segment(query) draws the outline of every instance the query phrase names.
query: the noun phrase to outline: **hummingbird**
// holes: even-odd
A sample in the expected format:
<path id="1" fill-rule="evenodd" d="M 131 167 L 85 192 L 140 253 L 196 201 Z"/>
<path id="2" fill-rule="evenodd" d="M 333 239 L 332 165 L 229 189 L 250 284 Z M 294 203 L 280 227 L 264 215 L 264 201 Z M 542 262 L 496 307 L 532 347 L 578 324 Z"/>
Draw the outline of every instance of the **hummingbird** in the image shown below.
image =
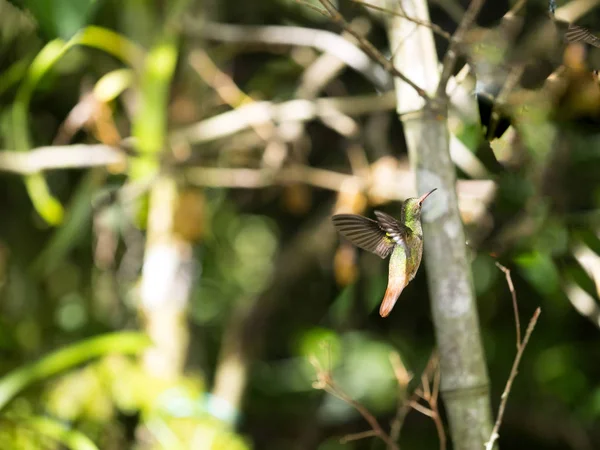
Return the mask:
<path id="1" fill-rule="evenodd" d="M 415 276 L 420 265 L 423 251 L 423 234 L 421 222 L 421 211 L 424 200 L 438 188 L 436 188 L 418 198 L 407 198 L 402 205 L 400 220 L 380 211 L 374 211 L 377 221 L 359 215 L 347 214 L 337 214 L 332 217 L 332 221 L 337 231 L 355 245 L 362 249 L 373 253 L 384 259 L 391 255 L 389 266 L 388 285 L 379 312 L 382 317 L 387 317 L 390 313 L 404 288 Z"/>

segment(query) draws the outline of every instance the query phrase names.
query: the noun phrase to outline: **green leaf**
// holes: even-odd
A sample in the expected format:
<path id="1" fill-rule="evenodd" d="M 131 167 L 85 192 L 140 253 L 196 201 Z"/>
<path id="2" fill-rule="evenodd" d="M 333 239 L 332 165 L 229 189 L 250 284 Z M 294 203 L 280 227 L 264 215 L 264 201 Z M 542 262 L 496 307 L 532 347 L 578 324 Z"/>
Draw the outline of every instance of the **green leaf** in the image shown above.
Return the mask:
<path id="1" fill-rule="evenodd" d="M 68 427 L 64 424 L 56 420 L 51 419 L 47 417 L 34 417 L 23 422 L 25 426 L 32 429 L 37 432 L 59 442 L 69 449 L 76 450 L 98 450 L 98 447 L 85 435 L 79 431 Z"/>
<path id="2" fill-rule="evenodd" d="M 48 43 L 37 55 L 31 64 L 21 85 L 18 90 L 12 110 L 12 119 L 14 146 L 17 151 L 28 151 L 32 145 L 30 136 L 28 111 L 32 96 L 41 79 L 68 50 L 75 45 L 88 46 L 102 50 L 128 64 L 134 67 L 139 67 L 144 58 L 144 51 L 134 43 L 116 32 L 101 27 L 91 26 L 82 30 L 70 40 L 66 42 L 60 39 L 56 39 Z M 57 225 L 62 222 L 64 213 L 62 206 L 58 200 L 53 197 L 42 174 L 34 173 L 26 177 L 26 187 L 36 210 L 45 221 L 52 225 Z"/>
<path id="3" fill-rule="evenodd" d="M 532 252 L 518 256 L 515 261 L 519 267 L 520 271 L 523 276 L 538 292 L 544 296 L 551 297 L 559 291 L 560 278 L 558 269 L 549 254 L 537 252 Z"/>
<path id="4" fill-rule="evenodd" d="M 89 339 L 55 351 L 35 362 L 17 369 L 4 376 L 0 381 L 0 410 L 20 392 L 30 385 L 72 368 L 94 358 L 104 355 L 116 353 L 139 353 L 151 343 L 146 335 L 138 332 L 117 332 Z"/>

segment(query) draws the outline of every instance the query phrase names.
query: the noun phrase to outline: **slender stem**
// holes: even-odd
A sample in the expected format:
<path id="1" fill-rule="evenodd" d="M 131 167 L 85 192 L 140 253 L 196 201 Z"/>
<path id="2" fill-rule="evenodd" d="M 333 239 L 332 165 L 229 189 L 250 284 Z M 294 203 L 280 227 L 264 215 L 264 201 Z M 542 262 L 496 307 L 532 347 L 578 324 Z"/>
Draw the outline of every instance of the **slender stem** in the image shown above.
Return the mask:
<path id="1" fill-rule="evenodd" d="M 433 417 L 434 413 L 432 410 L 420 404 L 416 401 L 412 401 L 410 404 L 411 407 L 422 414 L 428 417 Z"/>
<path id="2" fill-rule="evenodd" d="M 371 57 L 380 64 L 387 71 L 400 79 L 413 88 L 417 93 L 420 96 L 428 102 L 429 98 L 426 92 L 396 68 L 393 63 L 389 60 L 366 39 L 361 35 L 353 30 L 345 19 L 331 3 L 329 0 L 318 0 L 326 9 L 332 21 L 340 25 L 349 33 L 356 38 L 361 48 Z"/>
<path id="3" fill-rule="evenodd" d="M 388 448 L 394 450 L 399 450 L 398 446 L 382 428 L 373 414 L 365 407 L 342 391 L 338 389 L 335 385 L 330 383 L 326 386 L 324 390 L 332 395 L 336 396 L 338 398 L 354 408 L 367 422 L 371 427 L 375 436 L 376 436 L 387 444 Z"/>
<path id="4" fill-rule="evenodd" d="M 398 395 L 398 399 L 395 417 L 391 424 L 390 437 L 394 443 L 398 441 L 403 424 L 407 415 L 411 409 L 410 402 L 418 399 L 414 392 L 407 402 L 404 396 L 407 387 L 413 375 L 409 373 L 404 366 L 398 353 L 395 352 L 390 355 L 390 359 L 397 382 L 399 390 Z"/>
<path id="5" fill-rule="evenodd" d="M 513 383 L 518 373 L 518 367 L 526 346 L 537 322 L 539 316 L 541 312 L 541 308 L 538 307 L 534 313 L 529 323 L 522 343 L 519 347 L 512 366 L 511 371 L 504 390 L 502 394 L 497 418 L 495 423 L 489 440 L 485 445 L 485 450 L 492 450 L 495 442 L 499 436 L 498 432 L 502 422 L 507 402 L 511 389 Z"/>
<path id="6" fill-rule="evenodd" d="M 401 17 L 405 19 L 418 25 L 423 26 L 430 29 L 435 33 L 443 37 L 448 40 L 452 39 L 452 35 L 436 24 L 428 21 L 421 20 L 417 18 L 406 15 L 405 11 L 398 12 L 385 8 L 372 4 L 362 0 L 350 0 L 352 1 L 364 5 L 364 6 L 387 14 Z"/>
<path id="7" fill-rule="evenodd" d="M 373 430 L 368 430 L 361 432 L 357 433 L 349 434 L 345 436 L 340 439 L 340 443 L 344 444 L 353 441 L 371 437 L 378 437 L 376 432 Z"/>
<path id="8" fill-rule="evenodd" d="M 464 15 L 462 20 L 454 34 L 443 60 L 443 66 L 442 73 L 436 95 L 439 99 L 445 97 L 446 87 L 449 80 L 452 75 L 458 56 L 458 48 L 465 35 L 477 17 L 484 3 L 484 0 L 472 0 Z"/>
<path id="9" fill-rule="evenodd" d="M 518 351 L 521 345 L 521 330 L 519 314 L 518 305 L 516 294 L 513 283 L 510 270 L 498 262 L 496 262 L 496 266 L 505 274 L 507 284 L 512 297 L 512 302 L 515 319 L 516 333 L 516 346 Z"/>
<path id="10" fill-rule="evenodd" d="M 70 370 L 79 365 L 92 359 L 113 353 L 137 354 L 144 350 L 150 343 L 148 337 L 142 333 L 132 332 L 116 332 L 88 339 L 55 351 L 35 362 L 21 367 L 3 376 L 0 380 L 0 410 L 21 391 L 32 384 L 54 376 L 62 372 Z"/>

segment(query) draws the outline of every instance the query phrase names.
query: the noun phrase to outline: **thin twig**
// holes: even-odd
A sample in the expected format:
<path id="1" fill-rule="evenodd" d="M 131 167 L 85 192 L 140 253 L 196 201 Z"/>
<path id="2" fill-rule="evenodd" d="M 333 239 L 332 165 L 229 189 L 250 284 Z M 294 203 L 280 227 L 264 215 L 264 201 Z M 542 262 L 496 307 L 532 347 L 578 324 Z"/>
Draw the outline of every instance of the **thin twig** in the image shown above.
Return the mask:
<path id="1" fill-rule="evenodd" d="M 516 65 L 512 67 L 501 90 L 500 91 L 493 102 L 491 114 L 491 122 L 490 126 L 492 127 L 487 133 L 492 136 L 494 135 L 499 119 L 500 119 L 498 109 L 504 107 L 508 97 L 518 83 L 526 67 L 522 65 Z"/>
<path id="2" fill-rule="evenodd" d="M 432 398 L 435 402 L 435 403 L 437 407 L 437 400 L 439 396 L 440 387 L 441 381 L 441 372 L 438 367 L 436 371 L 434 372 L 433 387 L 432 394 Z"/>
<path id="3" fill-rule="evenodd" d="M 430 409 L 420 404 L 416 401 L 410 401 L 410 406 L 417 411 L 431 418 L 433 418 L 434 414 L 434 412 Z"/>
<path id="4" fill-rule="evenodd" d="M 363 439 L 371 437 L 377 437 L 376 431 L 372 430 L 367 430 L 367 431 L 356 433 L 346 435 L 340 439 L 340 443 L 345 444 L 349 442 Z"/>
<path id="5" fill-rule="evenodd" d="M 361 48 L 372 58 L 380 64 L 386 71 L 402 80 L 414 89 L 417 93 L 420 96 L 427 101 L 429 100 L 427 93 L 421 88 L 408 78 L 395 67 L 393 63 L 389 60 L 365 38 L 351 28 L 348 23 L 335 7 L 331 3 L 329 0 L 318 0 L 325 8 L 329 14 L 330 19 L 342 27 L 356 38 Z"/>
<path id="6" fill-rule="evenodd" d="M 512 297 L 513 311 L 514 311 L 516 330 L 516 346 L 518 351 L 521 345 L 521 330 L 517 299 L 516 294 L 513 283 L 510 270 L 498 262 L 496 260 L 496 266 L 503 272 L 504 272 L 507 284 Z"/>
<path id="7" fill-rule="evenodd" d="M 404 401 L 399 401 L 396 413 L 391 426 L 390 437 L 393 442 L 397 442 L 406 416 L 411 409 L 413 409 L 431 418 L 435 425 L 440 444 L 440 450 L 446 450 L 447 440 L 438 407 L 438 401 L 440 378 L 440 373 L 437 352 L 433 352 L 421 376 L 421 385 L 416 389 L 408 400 Z M 397 354 L 393 354 L 390 359 L 401 391 L 399 395 L 402 395 L 410 378 Z M 420 399 L 424 400 L 430 407 L 423 406 L 417 401 Z M 432 382 L 429 381 L 433 378 Z"/>
<path id="8" fill-rule="evenodd" d="M 296 99 L 278 103 L 268 101 L 254 102 L 224 113 L 216 115 L 189 126 L 181 128 L 173 132 L 170 137 L 174 142 L 183 141 L 190 143 L 198 143 L 214 141 L 264 123 L 279 122 L 293 122 L 338 117 L 340 113 L 351 115 L 363 115 L 378 111 L 384 111 L 393 110 L 396 106 L 396 100 L 393 90 L 379 95 L 374 95 L 322 98 L 313 101 L 305 99 Z"/>
<path id="9" fill-rule="evenodd" d="M 366 179 L 353 175 L 345 174 L 329 170 L 300 165 L 294 165 L 277 170 L 265 169 L 202 167 L 188 168 L 185 172 L 187 180 L 192 183 L 198 185 L 211 187 L 256 188 L 262 188 L 274 185 L 281 185 L 301 183 L 320 188 L 339 192 L 346 183 L 355 183 L 363 187 L 367 188 Z"/>
<path id="10" fill-rule="evenodd" d="M 350 0 L 353 2 L 361 4 L 366 7 L 391 15 L 401 17 L 411 22 L 424 27 L 431 29 L 435 33 L 443 37 L 449 41 L 453 36 L 438 25 L 432 22 L 421 20 L 417 18 L 409 16 L 405 13 L 402 8 L 402 12 L 398 12 L 385 8 L 372 4 L 362 0 Z"/>
<path id="11" fill-rule="evenodd" d="M 408 385 L 413 376 L 412 374 L 408 372 L 403 364 L 399 354 L 395 352 L 390 355 L 390 360 L 398 385 L 398 402 L 395 416 L 391 424 L 390 435 L 393 442 L 397 442 L 399 438 L 401 429 L 407 415 L 411 409 L 410 402 L 418 398 L 414 392 L 408 401 L 405 400 L 404 395 Z"/>
<path id="12" fill-rule="evenodd" d="M 400 450 L 397 444 L 391 440 L 390 436 L 385 432 L 373 414 L 365 407 L 342 391 L 335 385 L 330 384 L 327 388 L 323 389 L 327 392 L 343 401 L 354 408 L 367 422 L 371 427 L 375 436 L 385 442 L 388 447 L 393 450 Z"/>
<path id="13" fill-rule="evenodd" d="M 283 45 L 312 47 L 337 58 L 342 61 L 349 67 L 364 75 L 381 90 L 388 90 L 393 88 L 393 80 L 389 73 L 369 55 L 356 44 L 334 32 L 318 29 L 294 26 L 277 26 L 273 25 L 263 26 L 236 25 L 223 23 L 209 22 L 204 22 L 200 25 L 195 21 L 189 20 L 185 22 L 187 32 L 194 34 L 198 34 L 212 40 L 246 45 L 251 44 L 272 45 L 279 46 Z M 324 10 L 317 8 L 325 17 L 329 18 L 329 14 Z M 304 5 L 305 3 L 295 0 Z"/>
<path id="14" fill-rule="evenodd" d="M 444 57 L 442 72 L 436 95 L 439 98 L 443 98 L 446 94 L 446 87 L 450 78 L 452 75 L 458 56 L 458 48 L 465 35 L 477 17 L 484 3 L 484 0 L 472 0 L 464 15 L 462 20 L 452 38 L 448 49 Z"/>
<path id="15" fill-rule="evenodd" d="M 393 421 L 391 425 L 390 436 L 393 441 L 396 442 L 398 441 L 402 427 L 404 423 L 406 417 L 411 409 L 411 403 L 416 400 L 416 396 L 414 393 L 408 402 L 400 401 Z"/>
<path id="16" fill-rule="evenodd" d="M 429 383 L 428 370 L 424 371 L 421 377 L 422 395 L 422 399 L 426 399 L 430 398 L 431 394 Z"/>
<path id="17" fill-rule="evenodd" d="M 440 390 L 441 373 L 439 365 L 439 360 L 437 354 L 435 354 L 435 369 L 433 372 L 432 388 L 430 397 L 428 401 L 434 414 L 432 418 L 436 427 L 440 444 L 440 450 L 446 450 L 447 440 L 440 414 L 439 413 L 438 402 L 439 388 Z"/>
<path id="18" fill-rule="evenodd" d="M 212 87 L 222 100 L 234 109 L 246 104 L 255 103 L 255 100 L 243 91 L 228 74 L 220 70 L 207 53 L 203 50 L 194 50 L 188 58 L 188 62 L 194 70 L 208 85 Z M 265 141 L 270 140 L 275 132 L 275 126 L 273 122 L 268 122 L 258 125 L 250 124 L 259 137 Z"/>
<path id="19" fill-rule="evenodd" d="M 484 445 L 486 450 L 492 450 L 495 442 L 499 437 L 498 431 L 501 425 L 507 402 L 513 382 L 517 375 L 518 371 L 518 367 L 525 348 L 534 329 L 542 309 L 538 307 L 534 313 L 529 323 L 522 343 L 519 347 L 512 366 L 511 371 L 504 390 L 501 397 L 501 400 L 498 411 L 498 415 L 488 442 Z"/>
<path id="20" fill-rule="evenodd" d="M 312 385 L 316 389 L 324 390 L 354 408 L 365 420 L 371 428 L 372 432 L 369 436 L 377 437 L 385 443 L 392 450 L 399 450 L 399 447 L 383 429 L 373 414 L 364 406 L 352 398 L 337 386 L 331 375 L 330 369 L 325 371 L 316 357 L 312 357 L 310 361 L 316 371 L 317 381 Z M 360 433 L 360 437 L 367 437 L 364 433 Z M 349 436 L 356 438 L 357 434 Z"/>
<path id="21" fill-rule="evenodd" d="M 297 98 L 314 99 L 335 77 L 339 75 L 348 64 L 344 61 L 330 52 L 324 52 L 307 65 L 293 97 Z M 355 40 L 347 31 L 341 33 L 341 38 L 350 42 L 356 50 L 363 53 L 368 60 L 368 67 L 375 71 L 391 81 L 391 76 L 359 49 Z M 350 24 L 354 30 L 364 36 L 371 30 L 372 24 L 364 18 L 360 17 L 353 20 Z M 389 83 L 390 89 L 394 83 Z M 336 51 L 340 46 L 335 46 Z"/>
<path id="22" fill-rule="evenodd" d="M 435 425 L 438 436 L 440 450 L 445 450 L 447 445 L 447 438 L 444 430 L 444 426 L 441 417 L 439 413 L 438 402 L 440 379 L 440 372 L 438 354 L 434 351 L 421 377 L 422 381 L 421 387 L 414 391 L 416 395 L 428 403 L 429 408 L 419 404 L 417 400 L 413 399 L 409 402 L 411 407 L 421 413 L 431 418 Z M 431 376 L 433 377 L 433 381 L 430 383 Z"/>

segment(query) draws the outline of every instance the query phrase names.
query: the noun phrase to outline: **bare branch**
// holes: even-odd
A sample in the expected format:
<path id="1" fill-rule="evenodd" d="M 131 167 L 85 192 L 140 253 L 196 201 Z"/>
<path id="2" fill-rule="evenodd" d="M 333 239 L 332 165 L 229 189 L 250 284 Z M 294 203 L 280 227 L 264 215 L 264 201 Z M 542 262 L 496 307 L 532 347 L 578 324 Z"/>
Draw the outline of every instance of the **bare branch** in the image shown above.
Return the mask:
<path id="1" fill-rule="evenodd" d="M 299 165 L 295 165 L 275 171 L 268 169 L 224 168 L 204 167 L 189 168 L 186 172 L 187 179 L 197 185 L 213 187 L 258 188 L 281 184 L 302 183 L 328 190 L 339 191 L 345 183 L 354 182 L 366 187 L 365 183 L 358 177 L 328 170 Z"/>
<path id="2" fill-rule="evenodd" d="M 367 422 L 371 428 L 372 436 L 380 439 L 392 450 L 399 450 L 399 447 L 383 429 L 373 414 L 363 405 L 352 398 L 339 387 L 332 378 L 330 370 L 324 370 L 315 356 L 310 361 L 316 371 L 317 381 L 313 384 L 313 388 L 325 391 L 346 403 L 355 409 Z M 360 436 L 359 438 L 367 437 L 364 432 L 357 435 L 349 435 L 352 436 Z"/>
<path id="3" fill-rule="evenodd" d="M 413 88 L 425 101 L 429 100 L 427 93 L 421 88 L 408 78 L 395 67 L 393 63 L 389 60 L 365 38 L 353 30 L 348 23 L 335 7 L 331 3 L 329 0 L 318 0 L 327 10 L 332 21 L 343 27 L 343 29 L 353 35 L 357 40 L 360 46 L 369 56 L 380 64 L 387 72 L 400 79 Z"/>
<path id="4" fill-rule="evenodd" d="M 365 407 L 360 403 L 353 399 L 331 382 L 324 390 L 338 398 L 354 408 L 367 422 L 371 427 L 374 435 L 383 441 L 391 450 L 399 450 L 398 446 L 382 428 L 373 414 Z"/>
<path id="5" fill-rule="evenodd" d="M 488 441 L 485 445 L 485 450 L 492 450 L 495 442 L 499 436 L 498 432 L 501 425 L 507 402 L 513 382 L 517 375 L 519 364 L 526 346 L 537 322 L 539 316 L 541 312 L 541 308 L 538 307 L 534 313 L 529 323 L 522 343 L 519 347 L 512 366 L 511 371 L 504 390 L 502 394 L 497 418 L 490 437 Z"/>
<path id="6" fill-rule="evenodd" d="M 472 0 L 468 8 L 465 13 L 463 18 L 452 38 L 448 49 L 443 60 L 443 64 L 442 73 L 436 94 L 438 98 L 444 98 L 446 94 L 446 87 L 454 69 L 458 56 L 458 48 L 465 35 L 477 17 L 484 3 L 484 0 Z"/>
<path id="7" fill-rule="evenodd" d="M 435 351 L 431 356 L 429 361 L 421 377 L 422 380 L 421 387 L 416 390 L 415 394 L 429 404 L 429 409 L 420 404 L 413 398 L 410 402 L 410 406 L 414 409 L 431 418 L 435 425 L 440 445 L 440 450 L 445 450 L 447 445 L 447 439 L 441 417 L 439 413 L 438 402 L 440 379 L 440 371 L 438 354 Z M 432 382 L 429 381 L 433 378 Z"/>
<path id="8" fill-rule="evenodd" d="M 496 266 L 505 274 L 506 280 L 509 290 L 511 294 L 514 314 L 515 318 L 516 332 L 516 345 L 518 351 L 521 344 L 521 330 L 517 299 L 516 294 L 512 280 L 510 270 L 498 262 L 496 260 Z"/>
<path id="9" fill-rule="evenodd" d="M 320 91 L 342 72 L 342 71 L 348 64 L 341 59 L 330 52 L 324 52 L 307 66 L 301 77 L 299 85 L 295 93 L 295 98 L 313 99 L 317 97 Z M 352 20 L 351 25 L 354 30 L 362 35 L 368 34 L 372 27 L 371 23 L 365 18 L 360 17 Z M 389 80 L 389 86 L 392 87 L 391 78 L 380 66 L 374 63 L 365 54 L 364 56 L 368 59 L 368 63 L 381 70 Z M 349 41 L 356 46 L 357 42 L 348 32 L 344 31 L 340 36 Z"/>
<path id="10" fill-rule="evenodd" d="M 446 31 L 438 25 L 432 22 L 425 21 L 409 16 L 404 12 L 398 12 L 385 8 L 366 2 L 362 0 L 352 0 L 350 1 L 364 5 L 364 6 L 387 14 L 401 17 L 420 26 L 423 26 L 430 29 L 435 33 L 443 37 L 448 40 L 452 39 L 452 35 Z"/>
<path id="11" fill-rule="evenodd" d="M 390 436 L 393 442 L 397 441 L 406 416 L 411 408 L 432 419 L 436 427 L 440 444 L 440 450 L 445 450 L 446 446 L 447 440 L 442 421 L 439 412 L 438 405 L 438 401 L 440 377 L 440 372 L 437 352 L 433 352 L 421 376 L 421 385 L 416 389 L 408 400 L 402 401 L 400 396 L 396 414 L 391 426 Z M 400 395 L 403 393 L 406 386 L 412 377 L 408 378 L 408 374 L 397 354 L 393 354 L 390 359 L 401 390 Z M 423 406 L 418 402 L 419 398 L 424 400 L 430 407 Z M 429 383 L 431 378 L 433 378 L 433 382 Z"/>
<path id="12" fill-rule="evenodd" d="M 396 105 L 395 96 L 393 90 L 380 95 L 370 95 L 350 97 L 326 98 L 318 99 L 314 101 L 302 99 L 292 100 L 280 103 L 265 101 L 251 103 L 230 111 L 208 118 L 190 126 L 175 131 L 171 136 L 174 141 L 186 141 L 190 143 L 210 142 L 237 133 L 250 127 L 272 122 L 301 121 L 307 121 L 317 119 L 339 117 L 340 113 L 348 115 L 363 115 L 378 111 L 386 111 L 394 109 Z"/>
<path id="13" fill-rule="evenodd" d="M 340 443 L 345 444 L 349 442 L 358 440 L 370 437 L 377 437 L 376 431 L 372 430 L 368 430 L 366 431 L 358 433 L 350 434 L 349 434 L 345 436 L 340 439 Z"/>
<path id="14" fill-rule="evenodd" d="M 410 406 L 417 411 L 431 418 L 433 418 L 434 414 L 434 412 L 430 409 L 420 404 L 416 401 L 410 401 Z"/>
<path id="15" fill-rule="evenodd" d="M 223 101 L 233 108 L 237 108 L 245 104 L 250 104 L 255 103 L 255 100 L 241 90 L 229 75 L 221 71 L 205 51 L 201 49 L 197 49 L 192 51 L 188 58 L 189 64 L 200 77 L 210 86 L 211 86 Z M 268 122 L 259 126 L 252 124 L 251 125 L 254 130 L 261 139 L 268 141 L 273 135 L 275 131 L 275 126 L 272 122 Z"/>
<path id="16" fill-rule="evenodd" d="M 392 366 L 394 373 L 396 379 L 400 388 L 407 388 L 408 384 L 413 377 L 413 375 L 407 371 L 404 365 L 401 360 L 400 356 L 397 352 L 393 352 L 390 356 L 390 362 Z"/>
<path id="17" fill-rule="evenodd" d="M 351 186 L 357 190 L 380 202 L 395 201 L 402 201 L 415 193 L 412 186 L 413 173 L 400 167 L 395 169 L 389 175 L 400 182 L 394 184 L 394 189 L 388 189 L 390 183 L 388 178 L 374 176 L 375 165 L 370 166 L 371 171 L 363 175 L 346 174 L 330 170 L 301 165 L 294 165 L 275 170 L 268 168 L 258 169 L 207 167 L 192 167 L 185 169 L 184 174 L 188 182 L 200 186 L 218 188 L 258 189 L 273 186 L 300 183 L 323 189 L 339 192 L 344 192 Z M 469 211 L 469 203 L 473 201 L 472 191 L 482 192 L 483 184 L 478 180 L 457 180 L 456 188 L 459 193 L 459 198 L 465 198 L 460 210 Z"/>
<path id="18" fill-rule="evenodd" d="M 505 82 L 493 103 L 491 112 L 492 118 L 492 122 L 490 125 L 491 129 L 487 133 L 492 136 L 494 135 L 496 127 L 500 119 L 499 115 L 498 108 L 504 106 L 509 96 L 517 85 L 525 69 L 525 65 L 516 65 L 511 68 L 510 72 L 507 77 Z"/>
<path id="19" fill-rule="evenodd" d="M 407 415 L 411 409 L 411 403 L 415 400 L 416 396 L 413 395 L 414 398 L 412 398 L 407 402 L 399 402 L 395 417 L 391 425 L 390 437 L 394 442 L 398 441 L 403 424 Z"/>
<path id="20" fill-rule="evenodd" d="M 255 43 L 277 45 L 302 46 L 311 47 L 336 57 L 342 61 L 349 67 L 362 74 L 382 90 L 388 90 L 392 88 L 392 79 L 389 73 L 372 59 L 365 51 L 360 49 L 356 44 L 335 33 L 329 31 L 295 26 L 255 26 L 239 25 L 211 22 L 203 22 L 200 28 L 196 21 L 188 20 L 186 24 L 186 31 L 195 34 L 200 34 L 206 38 L 223 42 L 238 43 L 244 45 Z M 317 8 L 321 12 L 328 17 L 327 12 Z M 314 4 L 309 6 L 314 8 Z"/>
<path id="21" fill-rule="evenodd" d="M 390 361 L 399 387 L 397 410 L 394 418 L 391 424 L 390 436 L 393 442 L 397 442 L 399 438 L 401 429 L 407 415 L 411 409 L 410 402 L 417 399 L 414 393 L 408 401 L 405 400 L 404 395 L 407 387 L 413 375 L 406 370 L 398 353 L 395 352 L 390 355 Z"/>

